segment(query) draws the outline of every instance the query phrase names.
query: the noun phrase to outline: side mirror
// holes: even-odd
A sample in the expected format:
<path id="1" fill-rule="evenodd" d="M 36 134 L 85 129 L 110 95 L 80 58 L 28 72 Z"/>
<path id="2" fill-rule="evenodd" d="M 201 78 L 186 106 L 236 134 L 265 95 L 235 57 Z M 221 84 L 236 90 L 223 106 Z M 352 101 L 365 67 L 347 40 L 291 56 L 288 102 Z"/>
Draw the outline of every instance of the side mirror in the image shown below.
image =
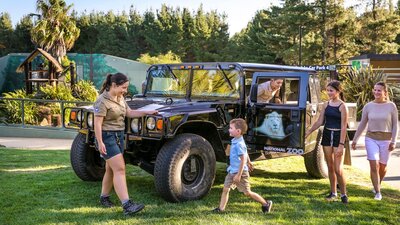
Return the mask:
<path id="1" fill-rule="evenodd" d="M 253 84 L 251 88 L 250 95 L 250 102 L 255 103 L 257 102 L 258 85 L 259 84 Z"/>

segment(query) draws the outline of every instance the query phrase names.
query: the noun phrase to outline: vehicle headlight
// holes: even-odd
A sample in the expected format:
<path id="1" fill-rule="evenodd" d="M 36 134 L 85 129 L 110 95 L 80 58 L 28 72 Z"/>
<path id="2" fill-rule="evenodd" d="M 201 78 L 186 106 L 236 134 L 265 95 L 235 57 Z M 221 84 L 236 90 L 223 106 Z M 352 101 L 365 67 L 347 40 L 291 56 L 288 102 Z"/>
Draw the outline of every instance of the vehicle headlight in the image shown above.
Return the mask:
<path id="1" fill-rule="evenodd" d="M 137 118 L 135 118 L 131 120 L 131 129 L 134 133 L 138 133 L 140 129 L 139 119 Z"/>
<path id="2" fill-rule="evenodd" d="M 88 126 L 91 128 L 93 128 L 93 113 L 89 113 L 87 118 L 88 122 Z"/>
<path id="3" fill-rule="evenodd" d="M 83 119 L 82 111 L 80 109 L 77 113 L 77 119 L 76 117 L 77 121 L 81 122 Z"/>
<path id="4" fill-rule="evenodd" d="M 154 117 L 148 117 L 146 123 L 146 125 L 147 129 L 152 130 L 154 130 L 156 125 L 156 121 Z"/>

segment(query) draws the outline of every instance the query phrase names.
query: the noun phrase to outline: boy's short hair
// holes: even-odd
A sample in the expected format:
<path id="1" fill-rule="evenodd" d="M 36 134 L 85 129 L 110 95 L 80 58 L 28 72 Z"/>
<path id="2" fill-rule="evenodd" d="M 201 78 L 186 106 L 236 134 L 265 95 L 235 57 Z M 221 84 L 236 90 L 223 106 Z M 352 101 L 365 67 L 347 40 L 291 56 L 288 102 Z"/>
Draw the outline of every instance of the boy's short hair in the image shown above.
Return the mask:
<path id="1" fill-rule="evenodd" d="M 230 122 L 230 124 L 233 124 L 236 129 L 240 129 L 242 135 L 246 133 L 248 128 L 247 124 L 244 119 L 240 118 L 235 118 L 237 119 L 232 119 Z"/>

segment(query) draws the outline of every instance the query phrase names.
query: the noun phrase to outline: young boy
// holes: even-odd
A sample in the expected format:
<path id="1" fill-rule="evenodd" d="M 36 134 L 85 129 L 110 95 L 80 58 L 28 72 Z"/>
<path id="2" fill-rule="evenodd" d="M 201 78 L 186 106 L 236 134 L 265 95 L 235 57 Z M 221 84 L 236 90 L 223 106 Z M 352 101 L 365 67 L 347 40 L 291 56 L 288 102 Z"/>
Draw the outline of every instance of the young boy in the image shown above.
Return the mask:
<path id="1" fill-rule="evenodd" d="M 255 200 L 262 204 L 261 208 L 263 213 L 267 213 L 271 211 L 272 201 L 267 201 L 259 195 L 255 193 L 250 190 L 249 175 L 247 163 L 247 148 L 242 135 L 247 132 L 247 124 L 243 119 L 239 118 L 230 121 L 229 133 L 233 138 L 231 143 L 230 152 L 230 165 L 227 170 L 228 173 L 225 179 L 223 191 L 222 193 L 219 207 L 215 208 L 212 212 L 222 212 L 224 211 L 229 198 L 229 192 L 232 187 L 233 190 L 236 186 L 239 191 L 244 193 L 246 196 L 250 197 Z"/>

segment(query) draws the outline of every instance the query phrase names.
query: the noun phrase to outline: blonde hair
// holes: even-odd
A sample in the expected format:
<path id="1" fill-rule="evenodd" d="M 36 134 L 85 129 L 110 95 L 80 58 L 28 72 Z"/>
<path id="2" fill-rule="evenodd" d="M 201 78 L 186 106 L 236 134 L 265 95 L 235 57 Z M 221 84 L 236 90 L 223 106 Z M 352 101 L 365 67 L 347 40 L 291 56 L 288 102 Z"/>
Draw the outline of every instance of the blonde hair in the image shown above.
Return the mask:
<path id="1" fill-rule="evenodd" d="M 240 118 L 235 118 L 237 119 L 232 119 L 230 122 L 230 124 L 233 124 L 236 129 L 240 129 L 241 131 L 241 135 L 245 134 L 246 133 L 248 128 L 247 124 L 244 119 Z"/>

